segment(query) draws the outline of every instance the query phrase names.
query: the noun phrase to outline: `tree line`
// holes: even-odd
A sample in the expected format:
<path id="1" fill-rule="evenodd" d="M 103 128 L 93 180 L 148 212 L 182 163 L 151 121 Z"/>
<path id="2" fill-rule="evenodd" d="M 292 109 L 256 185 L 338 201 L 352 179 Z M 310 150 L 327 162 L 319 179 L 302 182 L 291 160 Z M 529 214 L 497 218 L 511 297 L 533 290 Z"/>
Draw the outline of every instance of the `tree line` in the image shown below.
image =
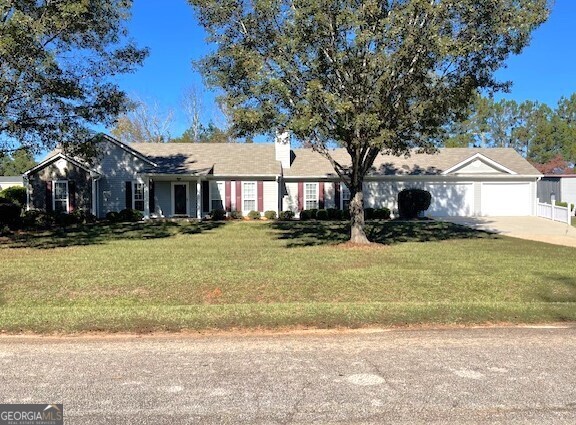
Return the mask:
<path id="1" fill-rule="evenodd" d="M 449 123 L 446 127 L 447 135 L 444 142 L 445 147 L 502 147 L 513 148 L 546 173 L 557 172 L 572 172 L 576 161 L 576 92 L 568 97 L 562 97 L 554 108 L 546 104 L 528 100 L 521 102 L 505 99 L 498 100 L 488 97 L 477 96 L 462 120 Z"/>

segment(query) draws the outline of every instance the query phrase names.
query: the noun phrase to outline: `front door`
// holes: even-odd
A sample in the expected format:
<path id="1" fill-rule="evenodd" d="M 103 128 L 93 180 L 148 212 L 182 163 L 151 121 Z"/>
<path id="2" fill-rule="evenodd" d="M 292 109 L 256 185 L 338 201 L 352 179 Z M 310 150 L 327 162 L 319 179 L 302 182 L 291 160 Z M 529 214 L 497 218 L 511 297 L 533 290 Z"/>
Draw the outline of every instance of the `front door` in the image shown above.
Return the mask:
<path id="1" fill-rule="evenodd" d="M 187 189 L 188 186 L 187 183 L 173 183 L 173 197 L 174 215 L 188 215 Z"/>

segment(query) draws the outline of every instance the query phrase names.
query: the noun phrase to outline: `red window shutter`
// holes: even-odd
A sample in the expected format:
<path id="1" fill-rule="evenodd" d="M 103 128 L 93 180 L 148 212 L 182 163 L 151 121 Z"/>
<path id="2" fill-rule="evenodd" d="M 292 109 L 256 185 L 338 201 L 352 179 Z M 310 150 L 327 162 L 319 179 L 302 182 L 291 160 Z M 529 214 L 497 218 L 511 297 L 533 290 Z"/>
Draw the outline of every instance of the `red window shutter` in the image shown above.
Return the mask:
<path id="1" fill-rule="evenodd" d="M 304 183 L 302 182 L 298 182 L 298 208 L 299 210 L 303 210 L 305 206 L 304 203 Z"/>
<path id="2" fill-rule="evenodd" d="M 341 207 L 341 185 L 339 182 L 335 182 L 334 185 L 334 191 L 335 207 L 336 209 L 340 209 Z"/>
<path id="3" fill-rule="evenodd" d="M 69 181 L 68 183 L 68 187 L 69 207 L 69 211 L 70 213 L 75 211 L 76 207 L 76 182 L 74 181 Z"/>
<path id="4" fill-rule="evenodd" d="M 225 181 L 225 210 L 229 212 L 231 211 L 231 182 L 229 181 Z"/>
<path id="5" fill-rule="evenodd" d="M 235 207 L 236 211 L 242 211 L 242 182 L 240 181 L 236 181 L 236 203 Z"/>
<path id="6" fill-rule="evenodd" d="M 257 181 L 257 207 L 259 212 L 263 212 L 264 210 L 263 191 L 263 181 Z"/>
<path id="7" fill-rule="evenodd" d="M 323 209 L 325 208 L 325 204 L 324 200 L 325 196 L 325 190 L 324 186 L 325 186 L 324 182 L 319 182 L 319 209 Z"/>
<path id="8" fill-rule="evenodd" d="M 126 181 L 125 184 L 125 208 L 130 209 L 134 208 L 133 207 L 132 202 L 133 201 L 132 194 L 132 182 L 130 181 Z"/>
<path id="9" fill-rule="evenodd" d="M 46 181 L 45 184 L 45 209 L 48 213 L 53 211 L 53 204 L 52 185 L 52 181 Z"/>

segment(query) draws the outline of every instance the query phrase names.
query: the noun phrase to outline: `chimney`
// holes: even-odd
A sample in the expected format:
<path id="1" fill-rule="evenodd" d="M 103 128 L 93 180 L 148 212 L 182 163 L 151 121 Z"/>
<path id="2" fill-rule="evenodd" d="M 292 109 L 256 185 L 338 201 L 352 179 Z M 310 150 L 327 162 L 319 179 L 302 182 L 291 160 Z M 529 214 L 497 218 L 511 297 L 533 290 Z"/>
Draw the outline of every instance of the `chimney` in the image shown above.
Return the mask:
<path id="1" fill-rule="evenodd" d="M 283 170 L 290 168 L 291 162 L 291 157 L 290 134 L 288 131 L 277 131 L 275 139 L 275 159 L 281 162 Z"/>

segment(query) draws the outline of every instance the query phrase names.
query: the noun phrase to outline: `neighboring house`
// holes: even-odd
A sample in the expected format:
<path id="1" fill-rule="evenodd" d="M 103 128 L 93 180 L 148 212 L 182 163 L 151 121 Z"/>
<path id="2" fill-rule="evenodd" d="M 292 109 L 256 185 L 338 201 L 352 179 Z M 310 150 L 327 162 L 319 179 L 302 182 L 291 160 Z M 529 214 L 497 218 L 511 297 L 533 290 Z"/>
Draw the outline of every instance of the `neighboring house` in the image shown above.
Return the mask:
<path id="1" fill-rule="evenodd" d="M 323 208 L 347 208 L 350 196 L 344 184 L 340 182 L 328 160 L 310 149 L 291 149 L 288 137 L 280 137 L 272 144 L 137 143 L 128 145 L 104 135 L 98 143 L 100 154 L 91 165 L 58 151 L 52 153 L 44 161 L 25 173 L 29 197 L 28 208 L 70 212 L 77 208 L 85 208 L 102 218 L 107 212 L 131 208 L 141 210 L 145 217 L 165 217 L 184 216 L 201 218 L 214 209 L 239 210 L 246 214 L 250 211 L 291 210 L 297 213 L 302 209 Z M 365 182 L 365 207 L 387 207 L 395 211 L 398 192 L 404 188 L 424 188 L 432 193 L 432 203 L 427 216 L 526 216 L 535 214 L 536 198 L 536 182 L 542 175 L 512 149 L 480 149 L 446 148 L 433 155 L 413 153 L 410 157 L 379 155 Z M 341 163 L 346 163 L 347 155 L 345 149 L 335 149 L 332 155 Z"/>
<path id="2" fill-rule="evenodd" d="M 14 186 L 22 186 L 24 185 L 24 181 L 22 176 L 0 176 L 0 190 L 6 189 L 6 188 Z"/>
<path id="3" fill-rule="evenodd" d="M 537 195 L 540 201 L 543 202 L 550 203 L 553 194 L 557 202 L 564 202 L 576 204 L 576 174 L 551 174 L 549 175 L 545 175 L 538 183 Z"/>

